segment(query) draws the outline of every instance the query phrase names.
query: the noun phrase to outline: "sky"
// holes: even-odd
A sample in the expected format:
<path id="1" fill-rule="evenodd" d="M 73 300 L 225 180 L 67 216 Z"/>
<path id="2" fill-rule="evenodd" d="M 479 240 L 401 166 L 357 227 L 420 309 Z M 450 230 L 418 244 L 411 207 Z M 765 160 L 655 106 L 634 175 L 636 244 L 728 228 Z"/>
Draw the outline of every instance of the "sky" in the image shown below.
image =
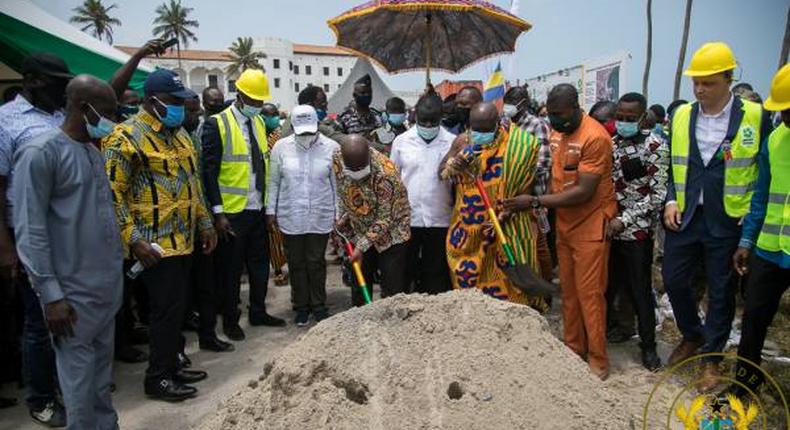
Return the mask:
<path id="1" fill-rule="evenodd" d="M 645 0 L 520 0 L 519 16 L 533 25 L 532 30 L 520 36 L 507 79 L 513 81 L 577 65 L 583 60 L 605 56 L 624 50 L 632 55 L 624 88 L 630 91 L 641 91 L 645 60 L 646 38 Z M 359 0 L 181 0 L 185 6 L 194 8 L 193 17 L 201 23 L 196 33 L 199 41 L 189 48 L 208 49 L 226 49 L 238 36 L 279 37 L 298 43 L 335 45 L 334 35 L 325 21 L 361 3 Z M 789 0 L 695 0 L 693 5 L 686 66 L 694 51 L 704 42 L 722 40 L 731 46 L 741 67 L 736 76 L 752 84 L 763 97 L 767 97 L 772 76 L 777 69 Z M 666 104 L 671 101 L 682 31 L 685 0 L 655 0 L 653 4 L 653 57 L 649 87 L 649 102 Z M 104 0 L 105 4 L 118 4 L 112 13 L 123 22 L 114 32 L 114 44 L 140 46 L 150 39 L 154 9 L 165 0 Z M 418 90 L 425 84 L 423 72 L 391 75 L 381 72 L 383 78 L 394 90 Z M 31 0 L 66 22 L 82 0 Z M 470 68 L 458 75 L 435 74 L 434 83 L 445 79 L 486 79 L 496 62 L 489 61 Z M 680 97 L 693 99 L 689 78 L 684 78 Z M 494 0 L 495 5 L 510 9 L 510 0 Z"/>

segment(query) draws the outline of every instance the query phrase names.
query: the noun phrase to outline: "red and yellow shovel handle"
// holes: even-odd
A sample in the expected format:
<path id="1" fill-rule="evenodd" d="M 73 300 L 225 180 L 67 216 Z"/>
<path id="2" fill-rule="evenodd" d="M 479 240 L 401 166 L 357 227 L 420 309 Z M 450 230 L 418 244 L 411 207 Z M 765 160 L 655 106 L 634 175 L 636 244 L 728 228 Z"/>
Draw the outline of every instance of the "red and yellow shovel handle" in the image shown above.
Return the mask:
<path id="1" fill-rule="evenodd" d="M 352 261 L 352 265 L 358 285 L 361 290 L 366 304 L 370 304 L 372 302 L 362 270 L 360 261 Z M 344 247 L 347 255 L 349 259 L 353 258 L 354 251 L 354 247 L 350 240 L 338 232 L 338 234 L 344 242 Z"/>

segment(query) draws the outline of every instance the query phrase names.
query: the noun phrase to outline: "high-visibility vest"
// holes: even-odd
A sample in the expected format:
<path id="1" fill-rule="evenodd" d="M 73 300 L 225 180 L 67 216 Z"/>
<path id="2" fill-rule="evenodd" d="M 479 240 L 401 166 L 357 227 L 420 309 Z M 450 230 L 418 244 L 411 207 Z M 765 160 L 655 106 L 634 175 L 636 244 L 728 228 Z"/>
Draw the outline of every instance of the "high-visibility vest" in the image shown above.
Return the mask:
<path id="1" fill-rule="evenodd" d="M 212 117 L 217 119 L 218 129 L 223 148 L 220 172 L 218 180 L 223 206 L 223 211 L 230 214 L 242 212 L 247 204 L 247 199 L 250 183 L 251 157 L 248 148 L 248 144 L 231 108 L 230 107 Z M 256 133 L 255 137 L 260 151 L 264 158 L 265 168 L 265 184 L 269 183 L 269 166 L 268 147 L 265 124 L 261 116 L 257 115 L 251 119 Z M 264 206 L 267 197 L 264 192 Z"/>
<path id="2" fill-rule="evenodd" d="M 725 211 L 730 217 L 739 218 L 747 215 L 758 172 L 756 159 L 759 149 L 762 110 L 760 105 L 741 98 L 743 115 L 739 128 L 731 142 L 723 142 L 720 150 L 725 157 L 724 204 Z M 672 133 L 671 145 L 672 161 L 672 170 L 677 202 L 680 212 L 684 212 L 686 201 L 686 191 L 690 144 L 690 133 L 695 133 L 695 129 L 690 131 L 692 104 L 686 104 L 677 108 L 673 116 L 671 127 Z M 729 147 L 729 154 L 725 153 Z"/>
<path id="3" fill-rule="evenodd" d="M 769 157 L 771 176 L 766 214 L 758 240 L 757 246 L 766 251 L 775 252 L 780 251 L 790 255 L 790 129 L 782 123 L 769 137 L 768 142 Z"/>

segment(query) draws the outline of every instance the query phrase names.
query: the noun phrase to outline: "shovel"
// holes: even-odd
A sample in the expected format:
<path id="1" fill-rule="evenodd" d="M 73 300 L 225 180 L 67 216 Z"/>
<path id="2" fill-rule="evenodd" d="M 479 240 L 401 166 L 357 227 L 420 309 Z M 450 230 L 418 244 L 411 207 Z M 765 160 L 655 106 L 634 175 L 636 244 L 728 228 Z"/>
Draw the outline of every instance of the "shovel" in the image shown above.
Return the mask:
<path id="1" fill-rule="evenodd" d="M 558 295 L 559 291 L 554 285 L 535 275 L 531 267 L 527 264 L 516 264 L 513 251 L 503 231 L 482 181 L 479 177 L 475 179 L 476 185 L 483 199 L 485 207 L 492 222 L 497 238 L 503 249 L 508 261 L 508 265 L 503 270 L 512 284 L 525 294 L 531 296 L 537 296 Z"/>
<path id="2" fill-rule="evenodd" d="M 359 261 L 352 261 L 352 265 L 357 281 L 359 287 L 362 291 L 363 297 L 364 295 L 365 304 L 371 304 L 372 302 L 362 270 L 361 265 Z M 354 245 L 347 237 L 335 229 L 335 233 L 341 238 L 344 244 L 344 249 L 349 260 L 351 260 L 354 252 Z"/>

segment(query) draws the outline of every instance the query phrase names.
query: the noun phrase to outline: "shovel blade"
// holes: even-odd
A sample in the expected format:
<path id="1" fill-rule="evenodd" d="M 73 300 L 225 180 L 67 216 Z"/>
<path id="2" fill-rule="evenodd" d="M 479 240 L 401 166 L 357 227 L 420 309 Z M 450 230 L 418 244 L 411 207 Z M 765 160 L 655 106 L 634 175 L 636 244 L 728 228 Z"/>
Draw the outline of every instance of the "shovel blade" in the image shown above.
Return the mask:
<path id="1" fill-rule="evenodd" d="M 537 276 L 533 271 L 529 265 L 516 265 L 514 266 L 506 266 L 503 270 L 512 284 L 525 294 L 531 296 L 559 296 L 560 292 L 558 288 L 554 285 Z"/>

